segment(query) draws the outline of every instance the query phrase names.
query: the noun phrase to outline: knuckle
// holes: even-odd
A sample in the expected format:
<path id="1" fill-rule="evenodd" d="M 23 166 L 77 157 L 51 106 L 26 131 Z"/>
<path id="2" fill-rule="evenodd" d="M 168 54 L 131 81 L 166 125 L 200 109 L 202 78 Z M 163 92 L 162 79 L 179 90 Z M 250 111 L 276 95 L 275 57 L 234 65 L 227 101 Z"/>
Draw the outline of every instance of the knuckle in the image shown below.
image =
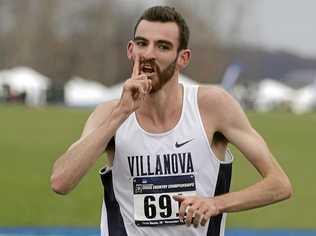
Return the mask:
<path id="1" fill-rule="evenodd" d="M 181 207 L 185 208 L 189 205 L 187 201 L 188 200 L 184 200 L 181 204 Z"/>
<path id="2" fill-rule="evenodd" d="M 206 214 L 204 216 L 205 219 L 207 219 L 211 218 L 212 215 L 210 211 L 206 212 Z"/>
<path id="3" fill-rule="evenodd" d="M 188 209 L 188 213 L 193 214 L 194 213 L 194 209 L 190 208 Z"/>
<path id="4" fill-rule="evenodd" d="M 129 77 L 129 79 L 127 79 L 123 85 L 123 89 L 124 88 L 131 86 L 129 85 L 132 84 L 132 81 Z"/>
<path id="5" fill-rule="evenodd" d="M 199 218 L 200 220 L 202 213 L 200 210 L 200 209 L 195 212 L 195 216 L 198 220 Z"/>
<path id="6" fill-rule="evenodd" d="M 200 226 L 205 226 L 205 225 L 207 221 L 205 218 L 202 218 L 200 224 L 202 225 Z"/>

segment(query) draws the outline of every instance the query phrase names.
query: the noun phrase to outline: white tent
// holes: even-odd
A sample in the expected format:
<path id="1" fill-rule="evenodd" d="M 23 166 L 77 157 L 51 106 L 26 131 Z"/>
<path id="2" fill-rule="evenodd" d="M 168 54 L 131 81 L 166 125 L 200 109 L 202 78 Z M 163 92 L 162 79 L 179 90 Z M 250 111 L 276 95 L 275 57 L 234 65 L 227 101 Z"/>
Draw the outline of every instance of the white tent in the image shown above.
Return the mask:
<path id="1" fill-rule="evenodd" d="M 309 85 L 296 91 L 295 95 L 295 99 L 293 99 L 292 106 L 293 113 L 294 112 L 299 114 L 301 113 L 308 112 L 316 108 L 316 82 L 314 82 L 314 84 Z"/>
<path id="2" fill-rule="evenodd" d="M 8 85 L 13 92 L 17 93 L 21 93 L 26 92 L 26 101 L 25 99 L 26 104 L 34 106 L 42 105 L 46 104 L 46 94 L 48 89 L 50 85 L 50 79 L 47 77 L 30 68 L 26 67 L 19 67 L 7 70 L 0 72 L 0 86 Z"/>
<path id="3" fill-rule="evenodd" d="M 109 88 L 96 81 L 91 81 L 87 80 L 77 77 L 75 77 L 67 82 L 65 85 L 64 90 L 65 103 L 69 106 L 84 107 L 91 107 L 96 106 L 101 103 L 106 101 L 115 99 L 119 99 L 122 91 L 123 83 L 120 83 Z M 196 82 L 183 75 L 180 74 L 179 81 L 184 84 L 197 84 Z"/>
<path id="4" fill-rule="evenodd" d="M 96 106 L 101 103 L 110 99 L 109 95 L 108 90 L 105 86 L 98 82 L 86 80 L 82 78 L 78 77 L 74 77 L 74 78 L 70 80 L 65 84 L 64 89 L 64 96 L 66 105 L 71 106 L 83 107 Z"/>
<path id="5" fill-rule="evenodd" d="M 255 103 L 255 108 L 260 111 L 269 111 L 280 105 L 285 104 L 291 104 L 291 103 L 294 98 L 294 90 L 291 88 L 275 80 L 271 79 L 265 79 L 261 81 L 260 81 L 257 87 Z"/>

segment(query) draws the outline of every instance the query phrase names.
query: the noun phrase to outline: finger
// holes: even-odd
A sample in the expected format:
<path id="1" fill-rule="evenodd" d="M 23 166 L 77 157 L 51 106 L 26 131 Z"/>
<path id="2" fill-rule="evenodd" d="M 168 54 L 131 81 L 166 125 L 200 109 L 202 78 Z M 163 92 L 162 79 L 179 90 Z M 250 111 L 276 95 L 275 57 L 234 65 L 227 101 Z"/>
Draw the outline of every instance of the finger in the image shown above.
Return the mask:
<path id="1" fill-rule="evenodd" d="M 141 97 L 145 95 L 145 92 L 143 86 L 139 83 L 133 83 L 128 85 L 127 90 L 131 91 L 132 95 L 131 93 L 133 99 L 136 100 L 140 99 Z"/>
<path id="2" fill-rule="evenodd" d="M 193 216 L 196 209 L 193 207 L 189 205 L 186 210 L 186 219 L 185 221 L 187 226 L 191 226 L 189 225 L 192 224 Z"/>
<path id="3" fill-rule="evenodd" d="M 179 211 L 178 215 L 179 215 L 180 222 L 183 222 L 184 217 L 184 213 L 185 214 L 183 209 L 181 209 L 182 204 L 181 204 L 184 200 L 185 198 L 183 196 L 179 195 L 173 195 L 172 198 L 179 203 Z M 150 86 L 150 91 L 152 88 L 152 86 Z"/>
<path id="4" fill-rule="evenodd" d="M 205 226 L 208 220 L 209 219 L 206 219 L 204 215 L 202 216 L 201 217 L 201 223 L 200 221 L 201 226 Z"/>
<path id="5" fill-rule="evenodd" d="M 149 80 L 140 80 L 136 82 L 140 83 L 143 89 L 146 94 L 149 93 L 151 85 L 151 81 Z"/>
<path id="6" fill-rule="evenodd" d="M 140 74 L 132 77 L 135 79 L 139 80 L 143 79 L 147 79 L 152 76 L 156 74 L 155 72 L 151 73 Z"/>
<path id="7" fill-rule="evenodd" d="M 198 227 L 200 222 L 201 216 L 202 215 L 200 211 L 196 211 L 193 218 L 193 224 L 196 229 Z"/>
<path id="8" fill-rule="evenodd" d="M 133 70 L 132 75 L 133 78 L 139 75 L 140 74 L 139 71 L 140 62 L 140 58 L 138 54 L 135 55 Z"/>
<path id="9" fill-rule="evenodd" d="M 144 96 L 150 92 L 151 88 L 151 80 L 141 80 L 129 79 L 127 83 L 126 81 L 124 88 L 124 91 L 126 91 L 130 90 L 132 93 L 133 99 L 138 99 L 140 94 L 141 95 Z"/>
<path id="10" fill-rule="evenodd" d="M 175 201 L 177 201 L 181 203 L 181 202 L 186 198 L 180 195 L 174 195 L 172 196 Z"/>
<path id="11" fill-rule="evenodd" d="M 152 81 L 151 80 L 147 80 L 148 82 L 148 88 L 147 92 L 150 93 L 152 89 Z"/>
<path id="12" fill-rule="evenodd" d="M 140 89 L 142 86 L 140 82 L 141 81 L 137 81 L 130 79 L 125 83 L 125 84 L 123 88 L 123 89 L 132 91 L 136 91 L 140 90 Z"/>
<path id="13" fill-rule="evenodd" d="M 147 77 L 148 78 L 157 74 L 156 72 L 151 72 L 153 73 L 147 73 L 145 74 Z"/>
<path id="14" fill-rule="evenodd" d="M 189 205 L 188 199 L 187 201 L 185 198 L 181 201 L 180 205 L 179 214 L 179 218 L 182 222 L 184 220 L 186 212 L 186 210 Z"/>

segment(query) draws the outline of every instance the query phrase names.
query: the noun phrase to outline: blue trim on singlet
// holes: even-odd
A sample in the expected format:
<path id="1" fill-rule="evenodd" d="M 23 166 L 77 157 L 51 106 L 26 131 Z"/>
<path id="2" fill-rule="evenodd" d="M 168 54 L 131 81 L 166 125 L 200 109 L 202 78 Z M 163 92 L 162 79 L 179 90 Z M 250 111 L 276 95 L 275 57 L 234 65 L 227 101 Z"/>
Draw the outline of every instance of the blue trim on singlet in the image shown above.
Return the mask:
<path id="1" fill-rule="evenodd" d="M 215 192 L 214 196 L 217 196 L 229 192 L 231 180 L 232 168 L 232 163 L 221 163 L 219 169 Z M 220 234 L 221 225 L 223 214 L 220 214 L 210 219 L 207 234 L 207 236 L 219 236 Z"/>
<path id="2" fill-rule="evenodd" d="M 112 178 L 112 170 L 105 171 L 105 169 L 104 169 L 100 171 L 101 175 L 101 178 L 104 189 L 104 202 L 106 206 L 107 214 L 107 221 L 109 233 L 109 236 L 127 236 L 126 230 L 125 228 L 123 219 L 121 214 L 119 205 L 116 199 L 114 192 Z"/>
<path id="3" fill-rule="evenodd" d="M 58 235 L 63 236 L 67 235 L 67 236 L 71 235 L 78 236 L 93 236 L 100 235 L 100 231 L 98 228 L 90 227 L 38 227 L 7 227 L 3 228 L 0 228 L 0 236 L 12 236 L 19 235 L 28 236 L 43 235 L 52 236 L 52 235 L 56 236 Z"/>
<path id="4" fill-rule="evenodd" d="M 99 228 L 93 228 L 79 227 L 81 228 L 73 227 L 57 227 L 59 228 L 51 227 L 5 227 L 0 229 L 0 236 L 15 236 L 19 235 L 28 236 L 53 236 L 51 235 L 58 236 L 99 236 L 100 232 Z M 316 236 L 316 230 L 300 230 L 270 229 L 264 230 L 260 229 L 227 229 L 225 235 L 226 236 Z"/>
<path id="5" fill-rule="evenodd" d="M 265 230 L 261 229 L 254 229 L 250 230 L 242 229 L 233 229 L 229 230 L 226 230 L 225 236 L 316 236 L 316 231 L 314 230 L 294 230 L 274 229 L 269 229 Z"/>

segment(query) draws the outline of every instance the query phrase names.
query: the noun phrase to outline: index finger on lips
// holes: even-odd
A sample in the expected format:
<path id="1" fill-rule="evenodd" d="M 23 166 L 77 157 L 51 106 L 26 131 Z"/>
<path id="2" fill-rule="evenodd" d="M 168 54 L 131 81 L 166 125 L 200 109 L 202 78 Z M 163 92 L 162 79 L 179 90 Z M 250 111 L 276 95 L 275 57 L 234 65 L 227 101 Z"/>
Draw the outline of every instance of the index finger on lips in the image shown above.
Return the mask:
<path id="1" fill-rule="evenodd" d="M 139 70 L 140 62 L 140 58 L 138 54 L 135 55 L 133 70 L 132 75 L 132 77 L 134 77 L 138 76 L 140 71 Z"/>

